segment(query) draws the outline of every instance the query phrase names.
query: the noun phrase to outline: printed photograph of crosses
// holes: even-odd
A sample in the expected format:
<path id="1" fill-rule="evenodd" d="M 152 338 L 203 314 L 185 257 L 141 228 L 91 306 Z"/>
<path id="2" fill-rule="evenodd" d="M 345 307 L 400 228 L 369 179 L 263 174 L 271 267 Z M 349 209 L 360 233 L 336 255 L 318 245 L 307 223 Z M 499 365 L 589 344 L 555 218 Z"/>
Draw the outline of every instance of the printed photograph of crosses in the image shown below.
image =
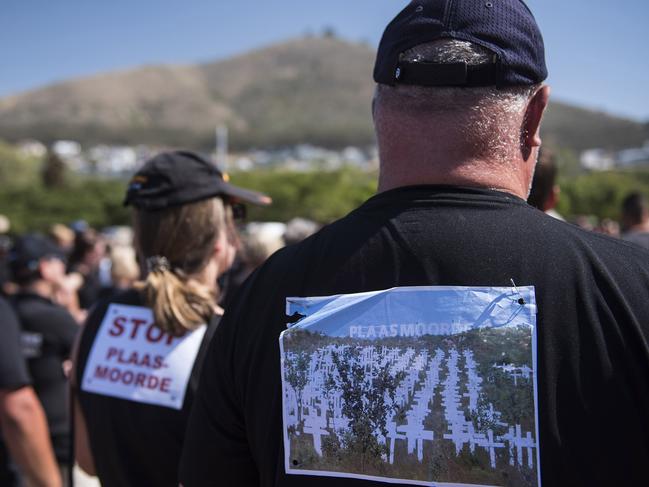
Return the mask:
<path id="1" fill-rule="evenodd" d="M 334 337 L 297 328 L 284 332 L 283 339 L 284 426 L 288 468 L 293 472 L 314 471 L 369 476 L 381 479 L 401 479 L 426 485 L 433 483 L 517 487 L 538 486 L 532 344 L 532 327 L 519 325 L 499 328 L 480 328 L 453 334 L 429 334 L 405 336 L 389 333 L 382 337 Z"/>

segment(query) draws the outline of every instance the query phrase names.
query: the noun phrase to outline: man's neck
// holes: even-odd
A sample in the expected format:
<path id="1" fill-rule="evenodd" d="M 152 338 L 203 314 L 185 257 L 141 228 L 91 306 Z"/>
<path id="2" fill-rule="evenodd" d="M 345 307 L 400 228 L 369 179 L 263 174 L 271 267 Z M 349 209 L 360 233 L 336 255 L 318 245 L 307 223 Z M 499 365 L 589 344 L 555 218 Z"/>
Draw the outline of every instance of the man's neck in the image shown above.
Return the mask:
<path id="1" fill-rule="evenodd" d="M 492 164 L 472 162 L 464 165 L 445 166 L 428 164 L 426 168 L 419 167 L 413 168 L 406 163 L 402 165 L 395 163 L 382 164 L 379 179 L 378 191 L 379 193 L 400 187 L 420 185 L 444 185 L 496 190 L 514 195 L 522 199 L 526 199 L 528 195 L 529 185 L 510 169 L 496 166 Z M 439 167 L 447 167 L 446 171 L 432 170 Z"/>

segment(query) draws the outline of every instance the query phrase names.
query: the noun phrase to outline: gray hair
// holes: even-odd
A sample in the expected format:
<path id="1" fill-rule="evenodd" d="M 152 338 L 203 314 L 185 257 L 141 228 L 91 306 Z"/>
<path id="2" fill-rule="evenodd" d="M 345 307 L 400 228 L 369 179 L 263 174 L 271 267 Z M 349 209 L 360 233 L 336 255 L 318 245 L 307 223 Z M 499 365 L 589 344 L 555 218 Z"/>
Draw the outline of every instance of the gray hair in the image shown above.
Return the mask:
<path id="1" fill-rule="evenodd" d="M 391 86 L 378 84 L 375 95 L 375 103 L 380 104 L 385 108 L 414 116 L 445 116 L 449 122 L 457 125 L 467 143 L 485 148 L 493 158 L 501 160 L 508 158 L 513 147 L 518 147 L 521 134 L 514 130 L 515 126 L 520 127 L 524 110 L 530 98 L 538 90 L 538 85 L 510 87 L 499 89 L 494 86 L 465 88 L 461 87 L 428 87 L 408 85 Z M 442 39 L 417 46 L 404 52 L 399 59 L 411 62 L 424 62 L 446 64 L 460 62 L 465 62 L 470 65 L 477 65 L 491 62 L 494 54 L 486 48 L 466 41 L 451 39 Z"/>

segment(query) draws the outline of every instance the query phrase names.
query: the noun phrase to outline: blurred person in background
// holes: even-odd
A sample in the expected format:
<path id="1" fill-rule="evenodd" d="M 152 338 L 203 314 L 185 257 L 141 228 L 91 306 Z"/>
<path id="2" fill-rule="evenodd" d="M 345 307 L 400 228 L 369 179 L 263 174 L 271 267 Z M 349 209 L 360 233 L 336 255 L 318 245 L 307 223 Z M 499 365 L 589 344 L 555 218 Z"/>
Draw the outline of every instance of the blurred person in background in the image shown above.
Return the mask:
<path id="1" fill-rule="evenodd" d="M 18 286 L 18 291 L 10 300 L 20 323 L 23 354 L 27 362 L 34 389 L 44 408 L 48 424 L 55 455 L 61 469 L 65 472 L 70 460 L 70 438 L 67 371 L 69 370 L 69 360 L 73 344 L 79 329 L 79 325 L 67 310 L 53 301 L 53 297 L 61 282 L 65 277 L 65 265 L 59 248 L 45 237 L 37 234 L 29 234 L 17 239 L 11 253 L 11 268 L 13 279 Z"/>
<path id="2" fill-rule="evenodd" d="M 11 294 L 14 292 L 13 285 L 10 280 L 10 275 L 8 261 L 8 256 L 11 245 L 11 239 L 7 234 L 10 229 L 10 220 L 5 216 L 0 213 L 0 296 Z"/>
<path id="3" fill-rule="evenodd" d="M 75 232 L 70 228 L 65 225 L 59 223 L 55 223 L 49 228 L 48 235 L 52 240 L 61 250 L 64 255 L 69 256 L 74 246 L 75 238 Z"/>
<path id="4" fill-rule="evenodd" d="M 539 152 L 539 156 L 534 175 L 530 194 L 527 201 L 532 206 L 559 220 L 565 220 L 555 209 L 558 203 L 560 195 L 560 188 L 557 182 L 558 169 L 554 153 L 547 149 L 543 149 Z"/>
<path id="5" fill-rule="evenodd" d="M 571 219 L 571 223 L 580 228 L 586 231 L 594 231 L 598 223 L 597 218 L 593 215 L 578 215 Z"/>
<path id="6" fill-rule="evenodd" d="M 625 197 L 622 204 L 622 233 L 621 238 L 626 241 L 634 243 L 643 247 L 649 249 L 649 205 L 645 196 L 640 193 L 634 192 Z"/>
<path id="7" fill-rule="evenodd" d="M 149 160 L 133 178 L 128 188 L 125 203 L 134 207 L 135 242 L 139 256 L 149 270 L 144 282 L 96 307 L 88 318 L 80 339 L 74 372 L 76 434 L 75 443 L 78 463 L 87 472 L 98 476 L 103 486 L 176 486 L 178 465 L 187 420 L 200 374 L 203 357 L 223 311 L 217 304 L 219 291 L 216 280 L 232 265 L 238 243 L 233 216 L 241 201 L 263 204 L 269 203 L 268 197 L 227 184 L 220 171 L 208 161 L 190 151 L 164 152 Z"/>
<path id="8" fill-rule="evenodd" d="M 12 244 L 12 240 L 7 235 L 0 235 L 0 296 L 6 296 L 15 293 L 15 285 L 11 280 L 9 265 L 9 254 Z"/>
<path id="9" fill-rule="evenodd" d="M 11 228 L 10 221 L 5 215 L 0 214 L 0 235 L 3 235 L 9 232 L 10 228 Z"/>
<path id="10" fill-rule="evenodd" d="M 87 315 L 87 310 L 81 308 L 79 300 L 79 291 L 83 284 L 84 280 L 80 273 L 76 272 L 72 272 L 64 275 L 55 285 L 53 289 L 52 300 L 57 304 L 65 308 L 74 318 L 79 324 L 83 323 Z"/>
<path id="11" fill-rule="evenodd" d="M 82 309 L 89 309 L 98 299 L 103 286 L 100 277 L 100 265 L 106 254 L 106 243 L 103 237 L 95 230 L 90 228 L 85 229 L 76 233 L 74 245 L 69 257 L 68 268 L 68 272 L 78 272 L 83 278 L 83 283 L 78 292 L 79 304 Z"/>
<path id="12" fill-rule="evenodd" d="M 620 238 L 620 226 L 618 222 L 612 219 L 608 218 L 603 218 L 597 225 L 594 230 L 597 233 L 603 234 L 615 238 Z"/>
<path id="13" fill-rule="evenodd" d="M 52 297 L 53 301 L 67 309 L 77 322 L 82 323 L 85 319 L 86 315 L 86 311 L 81 307 L 79 299 L 79 292 L 84 282 L 83 276 L 78 272 L 68 272 L 63 279 L 61 279 L 55 289 Z M 67 261 L 74 246 L 75 238 L 75 232 L 67 226 L 59 223 L 51 225 L 47 235 L 59 249 L 61 254 Z"/>
<path id="14" fill-rule="evenodd" d="M 29 487 L 58 487 L 62 485 L 60 473 L 53 452 L 48 430 L 47 422 L 42 406 L 33 389 L 20 344 L 20 326 L 10 304 L 0 297 L 0 431 L 4 440 L 0 440 L 0 487 L 17 487 L 21 485 Z"/>
<path id="15" fill-rule="evenodd" d="M 133 287 L 140 276 L 140 268 L 137 262 L 135 250 L 133 247 L 122 245 L 111 245 L 109 252 L 110 266 L 111 285 L 102 289 L 100 296 L 101 299 L 109 298 Z"/>
<path id="16" fill-rule="evenodd" d="M 285 231 L 283 237 L 285 245 L 292 245 L 298 243 L 319 231 L 320 226 L 315 222 L 304 218 L 296 217 L 287 222 Z"/>
<path id="17" fill-rule="evenodd" d="M 221 298 L 220 304 L 224 309 L 228 308 L 238 290 L 251 273 L 267 260 L 271 255 L 284 246 L 284 241 L 282 237 L 286 228 L 285 224 L 277 222 L 251 222 L 245 226 L 240 236 L 240 247 L 232 267 L 228 273 L 223 276 L 221 284 L 224 292 Z"/>

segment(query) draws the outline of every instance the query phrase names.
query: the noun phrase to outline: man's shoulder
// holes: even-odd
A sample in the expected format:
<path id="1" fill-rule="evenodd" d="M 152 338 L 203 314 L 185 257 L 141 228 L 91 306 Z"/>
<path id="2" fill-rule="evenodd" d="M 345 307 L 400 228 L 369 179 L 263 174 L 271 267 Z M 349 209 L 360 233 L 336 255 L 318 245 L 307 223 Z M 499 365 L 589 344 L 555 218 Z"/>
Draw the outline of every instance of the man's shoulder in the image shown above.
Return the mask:
<path id="1" fill-rule="evenodd" d="M 587 248 L 596 253 L 602 259 L 608 259 L 614 261 L 624 261 L 634 265 L 640 268 L 649 270 L 649 251 L 646 249 L 622 238 L 618 238 L 595 232 L 586 230 L 571 224 L 551 218 L 549 224 L 553 227 L 556 234 L 555 243 L 558 245 L 582 245 L 585 253 Z"/>

